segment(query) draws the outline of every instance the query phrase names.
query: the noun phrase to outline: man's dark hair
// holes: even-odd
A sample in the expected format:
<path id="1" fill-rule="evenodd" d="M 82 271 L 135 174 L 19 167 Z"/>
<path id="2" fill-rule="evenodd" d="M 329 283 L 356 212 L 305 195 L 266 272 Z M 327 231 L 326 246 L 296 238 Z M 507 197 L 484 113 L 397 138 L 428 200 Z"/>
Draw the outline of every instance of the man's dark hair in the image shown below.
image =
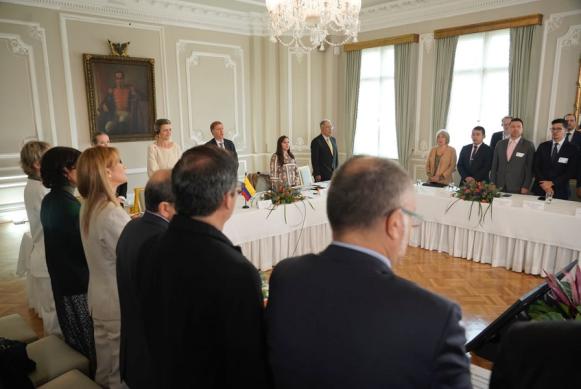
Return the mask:
<path id="1" fill-rule="evenodd" d="M 213 131 L 216 126 L 222 124 L 224 124 L 220 121 L 213 121 L 210 125 L 210 130 Z"/>
<path id="2" fill-rule="evenodd" d="M 175 197 L 172 190 L 171 174 L 169 174 L 162 180 L 155 180 L 150 179 L 147 183 L 144 191 L 145 203 L 146 210 L 153 212 L 158 212 L 159 208 L 159 204 L 162 202 L 175 203 Z"/>
<path id="3" fill-rule="evenodd" d="M 557 118 L 558 119 L 554 119 L 551 123 L 552 125 L 555 124 L 562 124 L 565 129 L 567 127 L 567 123 L 565 119 Z"/>
<path id="4" fill-rule="evenodd" d="M 523 126 L 524 128 L 524 124 L 522 120 L 523 119 L 521 119 L 517 117 L 511 119 L 511 123 L 514 122 L 520 122 Z"/>
<path id="5" fill-rule="evenodd" d="M 75 168 L 78 159 L 81 153 L 79 150 L 68 147 L 57 146 L 50 149 L 43 155 L 41 162 L 41 172 L 42 182 L 44 186 L 50 189 L 59 188 L 69 184 L 69 182 L 65 175 L 65 168 L 69 170 Z"/>
<path id="6" fill-rule="evenodd" d="M 474 130 L 481 131 L 482 135 L 485 136 L 485 131 L 484 127 L 480 126 L 477 126 L 473 128 L 473 132 Z"/>
<path id="7" fill-rule="evenodd" d="M 102 135 L 109 135 L 106 132 L 98 131 L 96 132 L 95 132 L 91 138 L 91 143 L 94 147 L 97 143 L 97 138 Z"/>
<path id="8" fill-rule="evenodd" d="M 383 158 L 363 156 L 355 156 L 348 160 L 335 172 L 329 190 L 327 200 L 327 215 L 334 232 L 368 227 L 377 217 L 384 217 L 401 206 L 402 196 L 406 191 L 411 189 L 411 180 L 408 174 L 396 163 Z"/>
<path id="9" fill-rule="evenodd" d="M 172 170 L 172 186 L 175 199 L 175 207 L 178 214 L 186 216 L 206 216 L 211 214 L 219 208 L 225 194 L 235 189 L 237 181 L 237 163 L 230 153 L 216 147 L 203 145 L 191 148 L 184 153 Z"/>

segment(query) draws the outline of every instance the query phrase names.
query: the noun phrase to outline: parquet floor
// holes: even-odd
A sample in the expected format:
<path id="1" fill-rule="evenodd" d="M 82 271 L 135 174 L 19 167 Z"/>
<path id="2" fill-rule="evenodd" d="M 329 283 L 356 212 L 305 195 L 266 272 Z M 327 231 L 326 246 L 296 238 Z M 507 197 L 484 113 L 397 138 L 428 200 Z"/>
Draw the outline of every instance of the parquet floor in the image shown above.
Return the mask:
<path id="1" fill-rule="evenodd" d="M 474 337 L 518 298 L 543 281 L 540 277 L 517 273 L 501 268 L 493 268 L 489 265 L 477 263 L 452 257 L 445 254 L 410 247 L 405 258 L 393 262 L 394 270 L 398 275 L 413 281 L 423 287 L 459 303 L 463 312 L 463 321 L 466 328 L 466 336 L 469 341 Z M 0 225 L 0 316 L 15 313 L 22 315 L 31 325 L 38 335 L 42 337 L 42 322 L 27 306 L 24 279 L 16 276 L 15 272 L 20 242 L 23 233 L 28 230 L 28 225 L 15 225 L 7 223 Z M 474 361 L 483 368 L 491 366 L 485 361 Z"/>

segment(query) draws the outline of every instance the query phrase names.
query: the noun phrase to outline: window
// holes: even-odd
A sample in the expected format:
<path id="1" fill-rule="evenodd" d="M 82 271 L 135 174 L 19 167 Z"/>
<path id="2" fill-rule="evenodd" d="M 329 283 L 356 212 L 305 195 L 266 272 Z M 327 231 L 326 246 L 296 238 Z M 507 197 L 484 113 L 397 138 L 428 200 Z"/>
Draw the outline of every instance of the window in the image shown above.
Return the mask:
<path id="1" fill-rule="evenodd" d="M 450 145 L 454 147 L 459 155 L 462 146 L 472 143 L 471 138 L 471 129 L 478 125 L 484 127 L 486 131 L 485 143 L 489 144 L 493 132 L 501 130 L 501 119 L 508 114 L 509 74 L 508 75 L 510 39 L 509 29 L 459 36 L 456 52 L 454 67 L 449 113 L 446 127 L 450 134 Z"/>
<path id="2" fill-rule="evenodd" d="M 394 159 L 398 159 L 395 116 L 394 56 L 394 46 L 386 46 L 378 48 L 366 49 L 362 51 L 358 107 L 356 129 L 354 143 L 354 154 L 366 154 Z"/>

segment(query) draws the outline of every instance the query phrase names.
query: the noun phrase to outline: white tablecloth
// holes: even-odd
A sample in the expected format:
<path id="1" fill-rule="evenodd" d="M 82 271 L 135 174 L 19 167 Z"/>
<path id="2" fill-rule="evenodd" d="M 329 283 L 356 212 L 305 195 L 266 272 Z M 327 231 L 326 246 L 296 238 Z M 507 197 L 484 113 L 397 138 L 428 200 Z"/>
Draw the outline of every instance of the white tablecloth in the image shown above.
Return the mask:
<path id="1" fill-rule="evenodd" d="M 313 198 L 303 202 L 279 206 L 274 210 L 252 208 L 248 209 L 242 209 L 243 201 L 239 201 L 236 210 L 224 227 L 224 234 L 236 245 L 240 245 L 244 254 L 258 269 L 267 270 L 271 268 L 278 262 L 285 258 L 309 253 L 322 251 L 332 241 L 332 236 L 326 213 L 326 195 L 312 195 Z"/>
<path id="2" fill-rule="evenodd" d="M 577 202 L 554 200 L 542 210 L 531 209 L 523 207 L 523 201 L 538 201 L 536 196 L 513 195 L 509 199 L 512 204 L 504 205 L 493 202 L 491 218 L 488 214 L 483 223 L 479 223 L 477 203 L 473 204 L 472 217 L 468 218 L 471 202 L 460 200 L 446 212 L 451 202 L 456 201 L 446 189 L 424 187 L 416 188 L 417 210 L 425 219 L 421 226 L 414 229 L 410 243 L 414 246 L 447 253 L 453 256 L 504 267 L 519 272 L 534 274 L 542 274 L 543 269 L 549 272 L 556 272 L 575 259 L 581 259 L 581 216 L 575 216 L 576 209 L 581 205 Z"/>

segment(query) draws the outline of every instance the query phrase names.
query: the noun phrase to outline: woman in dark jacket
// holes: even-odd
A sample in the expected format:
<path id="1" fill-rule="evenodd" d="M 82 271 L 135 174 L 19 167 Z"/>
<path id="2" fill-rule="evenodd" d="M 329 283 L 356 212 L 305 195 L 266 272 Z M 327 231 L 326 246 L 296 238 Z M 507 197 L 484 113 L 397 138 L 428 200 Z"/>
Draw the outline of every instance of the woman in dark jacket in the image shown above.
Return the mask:
<path id="1" fill-rule="evenodd" d="M 76 163 L 81 151 L 67 147 L 53 147 L 43 157 L 41 163 L 41 174 L 43 185 L 51 190 L 43 199 L 41 209 L 41 220 L 44 230 L 45 249 L 47 265 L 50 276 L 58 319 L 66 343 L 87 357 L 90 361 L 91 375 L 95 370 L 95 348 L 92 322 L 87 301 L 87 295 L 89 272 L 81 240 L 79 224 L 80 203 L 73 194 L 77 184 Z"/>

